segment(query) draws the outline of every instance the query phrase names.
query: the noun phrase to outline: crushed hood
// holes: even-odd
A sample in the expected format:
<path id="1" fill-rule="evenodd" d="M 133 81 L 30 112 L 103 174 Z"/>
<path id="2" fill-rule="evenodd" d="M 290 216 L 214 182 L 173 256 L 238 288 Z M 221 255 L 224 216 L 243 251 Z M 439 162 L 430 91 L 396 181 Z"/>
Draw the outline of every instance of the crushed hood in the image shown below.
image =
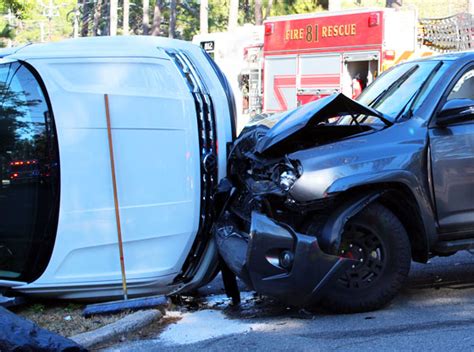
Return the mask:
<path id="1" fill-rule="evenodd" d="M 360 103 L 347 97 L 341 93 L 337 93 L 315 101 L 293 110 L 284 113 L 280 119 L 263 137 L 259 139 L 256 145 L 256 152 L 262 154 L 275 147 L 284 141 L 286 141 L 309 126 L 313 126 L 332 117 L 347 115 L 358 115 L 362 114 L 377 117 L 388 126 L 392 124 L 383 114 L 374 109 Z"/>

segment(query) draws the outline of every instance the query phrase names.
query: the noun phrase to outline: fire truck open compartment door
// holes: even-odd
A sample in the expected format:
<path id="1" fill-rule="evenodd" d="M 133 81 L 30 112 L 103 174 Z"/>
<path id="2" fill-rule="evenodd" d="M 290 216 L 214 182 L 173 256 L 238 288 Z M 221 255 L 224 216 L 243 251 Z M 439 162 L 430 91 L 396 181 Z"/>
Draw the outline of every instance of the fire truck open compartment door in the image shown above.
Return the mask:
<path id="1" fill-rule="evenodd" d="M 264 74 L 264 110 L 267 112 L 283 111 L 297 107 L 296 92 L 297 56 L 272 56 L 265 59 Z"/>
<path id="2" fill-rule="evenodd" d="M 298 106 L 309 102 L 329 95 L 340 91 L 341 54 L 314 54 L 312 55 L 300 55 L 298 58 L 299 63 L 298 67 L 297 82 L 297 100 Z"/>
<path id="3" fill-rule="evenodd" d="M 363 89 L 367 86 L 378 76 L 380 69 L 380 53 L 375 51 L 371 52 L 363 52 L 345 53 L 343 56 L 342 91 L 347 97 L 352 97 L 352 83 L 353 79 L 358 79 L 361 81 Z"/>

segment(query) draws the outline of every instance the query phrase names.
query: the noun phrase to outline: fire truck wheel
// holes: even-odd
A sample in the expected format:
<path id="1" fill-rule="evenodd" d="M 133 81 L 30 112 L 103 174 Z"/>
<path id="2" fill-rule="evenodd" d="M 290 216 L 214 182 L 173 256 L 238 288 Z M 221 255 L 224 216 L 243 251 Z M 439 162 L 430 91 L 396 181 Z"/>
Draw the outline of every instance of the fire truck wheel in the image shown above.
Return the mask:
<path id="1" fill-rule="evenodd" d="M 320 303 L 328 310 L 340 313 L 352 313 L 369 311 L 378 309 L 386 305 L 393 299 L 400 289 L 408 276 L 411 262 L 411 251 L 410 242 L 405 228 L 396 216 L 388 208 L 376 203 L 366 208 L 347 223 L 343 235 L 339 255 L 356 261 L 326 292 Z"/>

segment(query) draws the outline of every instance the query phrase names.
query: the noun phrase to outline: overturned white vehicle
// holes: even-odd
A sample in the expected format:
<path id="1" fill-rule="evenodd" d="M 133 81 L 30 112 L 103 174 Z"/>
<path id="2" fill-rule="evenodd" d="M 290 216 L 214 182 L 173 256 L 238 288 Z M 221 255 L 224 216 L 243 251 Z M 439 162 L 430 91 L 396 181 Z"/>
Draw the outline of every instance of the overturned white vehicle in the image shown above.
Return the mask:
<path id="1" fill-rule="evenodd" d="M 0 286 L 7 291 L 65 298 L 94 298 L 120 296 L 122 283 L 117 234 L 117 215 L 120 215 L 124 262 L 129 295 L 166 293 L 202 285 L 216 273 L 218 261 L 214 245 L 210 238 L 212 190 L 225 174 L 226 146 L 233 138 L 233 98 L 225 78 L 203 50 L 188 43 L 160 38 L 139 37 L 87 38 L 48 44 L 26 46 L 1 53 L 0 80 L 2 100 L 0 106 L 0 160 L 2 180 L 0 195 L 1 224 L 0 229 Z M 114 188 L 112 174 L 116 175 Z"/>

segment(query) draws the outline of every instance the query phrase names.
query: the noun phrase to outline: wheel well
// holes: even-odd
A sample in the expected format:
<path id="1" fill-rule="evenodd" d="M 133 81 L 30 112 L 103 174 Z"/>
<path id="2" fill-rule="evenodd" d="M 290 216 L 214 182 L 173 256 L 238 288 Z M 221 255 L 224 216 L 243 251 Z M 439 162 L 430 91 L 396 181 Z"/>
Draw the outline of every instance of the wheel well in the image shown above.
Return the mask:
<path id="1" fill-rule="evenodd" d="M 426 263 L 429 258 L 429 253 L 427 237 L 419 208 L 415 197 L 411 191 L 406 185 L 398 183 L 386 183 L 382 184 L 372 184 L 369 186 L 357 187 L 344 192 L 353 195 L 360 193 L 365 193 L 369 191 L 379 190 L 383 192 L 377 201 L 386 207 L 396 215 L 403 225 L 408 234 L 410 240 L 413 260 L 419 262 Z"/>

